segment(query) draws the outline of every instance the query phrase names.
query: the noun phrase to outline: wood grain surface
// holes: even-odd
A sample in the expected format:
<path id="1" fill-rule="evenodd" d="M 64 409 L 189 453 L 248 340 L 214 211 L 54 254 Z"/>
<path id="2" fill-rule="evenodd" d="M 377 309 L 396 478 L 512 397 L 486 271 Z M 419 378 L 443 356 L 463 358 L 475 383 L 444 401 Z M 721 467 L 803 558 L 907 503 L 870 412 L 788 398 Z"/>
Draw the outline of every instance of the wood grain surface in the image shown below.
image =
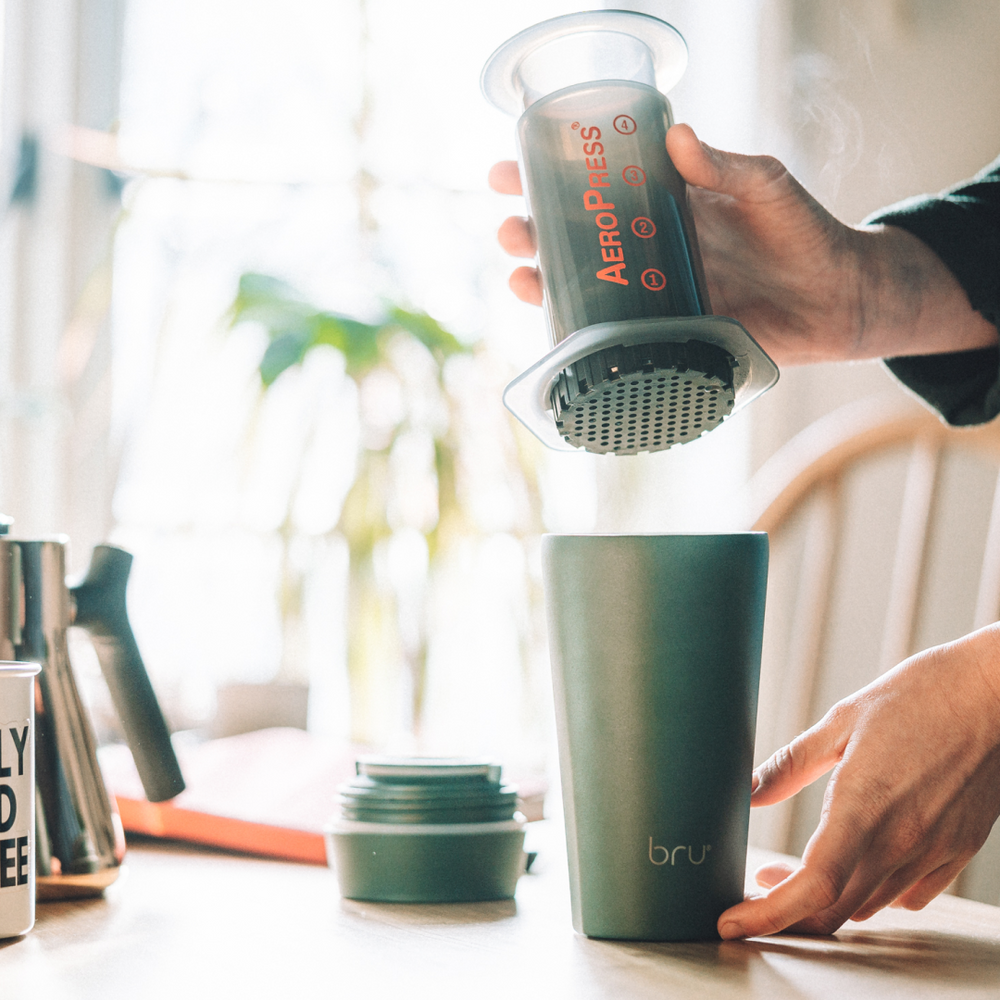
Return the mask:
<path id="1" fill-rule="evenodd" d="M 116 998 L 396 997 L 483 998 L 525 996 L 572 1000 L 672 998 L 908 998 L 997 997 L 1000 993 L 1000 908 L 944 896 L 920 913 L 890 910 L 827 938 L 781 936 L 744 942 L 676 944 L 616 943 L 583 939 L 571 929 L 566 869 L 558 829 L 548 822 L 531 826 L 539 854 L 538 871 L 521 879 L 515 902 L 426 906 L 359 903 L 339 899 L 334 872 L 312 866 L 243 857 L 194 847 L 148 842 L 130 847 L 125 873 L 102 900 L 41 904 L 34 932 L 0 944 L 0 996 L 14 998 Z M 771 856 L 752 851 L 750 871 Z"/>

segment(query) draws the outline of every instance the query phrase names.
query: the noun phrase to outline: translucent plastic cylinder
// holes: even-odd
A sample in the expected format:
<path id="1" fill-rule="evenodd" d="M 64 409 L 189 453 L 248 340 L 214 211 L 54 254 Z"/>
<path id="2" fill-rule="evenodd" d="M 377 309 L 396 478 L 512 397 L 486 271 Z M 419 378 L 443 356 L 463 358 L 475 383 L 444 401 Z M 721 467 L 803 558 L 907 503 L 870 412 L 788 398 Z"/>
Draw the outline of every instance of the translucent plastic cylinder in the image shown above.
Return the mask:
<path id="1" fill-rule="evenodd" d="M 527 54 L 514 71 L 514 85 L 520 92 L 525 109 L 543 96 L 584 81 L 617 80 L 639 82 L 655 88 L 655 71 L 651 52 L 643 41 L 620 32 L 590 31 L 557 38 Z"/>
<path id="2" fill-rule="evenodd" d="M 570 87 L 533 102 L 518 122 L 518 142 L 530 214 L 535 225 L 547 316 L 554 346 L 578 330 L 597 324 L 660 317 L 701 316 L 711 313 L 684 184 L 665 151 L 665 134 L 672 123 L 669 102 L 656 89 L 639 82 L 603 81 Z"/>

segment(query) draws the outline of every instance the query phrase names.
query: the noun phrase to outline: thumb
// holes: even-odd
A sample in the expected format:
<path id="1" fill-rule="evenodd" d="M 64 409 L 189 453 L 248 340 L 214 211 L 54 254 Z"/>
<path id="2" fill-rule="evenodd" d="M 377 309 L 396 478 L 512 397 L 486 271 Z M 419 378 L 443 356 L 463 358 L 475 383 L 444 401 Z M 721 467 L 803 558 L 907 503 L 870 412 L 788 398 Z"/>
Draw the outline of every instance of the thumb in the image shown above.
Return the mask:
<path id="1" fill-rule="evenodd" d="M 751 800 L 752 806 L 765 806 L 785 800 L 832 769 L 841 759 L 850 734 L 842 720 L 842 714 L 833 709 L 816 725 L 776 752 L 755 770 Z"/>
<path id="2" fill-rule="evenodd" d="M 751 156 L 727 152 L 716 149 L 699 140 L 691 127 L 685 123 L 671 126 L 666 135 L 666 147 L 671 160 L 687 184 L 746 201 L 765 201 L 785 193 L 784 189 L 791 179 L 784 166 L 775 158 L 768 156 Z"/>

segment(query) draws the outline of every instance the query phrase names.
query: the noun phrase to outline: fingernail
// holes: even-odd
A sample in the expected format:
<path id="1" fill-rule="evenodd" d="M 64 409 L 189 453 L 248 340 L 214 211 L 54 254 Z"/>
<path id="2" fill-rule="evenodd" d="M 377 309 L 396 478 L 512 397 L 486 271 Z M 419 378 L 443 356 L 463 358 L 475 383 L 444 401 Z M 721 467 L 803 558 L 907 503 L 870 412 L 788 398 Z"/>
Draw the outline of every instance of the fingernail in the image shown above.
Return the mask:
<path id="1" fill-rule="evenodd" d="M 720 937 L 725 940 L 746 937 L 746 932 L 744 927 L 739 923 L 735 921 L 727 921 L 718 927 Z"/>
<path id="2" fill-rule="evenodd" d="M 760 783 L 760 779 L 756 771 L 752 776 L 752 785 L 751 789 L 752 793 L 756 791 Z"/>

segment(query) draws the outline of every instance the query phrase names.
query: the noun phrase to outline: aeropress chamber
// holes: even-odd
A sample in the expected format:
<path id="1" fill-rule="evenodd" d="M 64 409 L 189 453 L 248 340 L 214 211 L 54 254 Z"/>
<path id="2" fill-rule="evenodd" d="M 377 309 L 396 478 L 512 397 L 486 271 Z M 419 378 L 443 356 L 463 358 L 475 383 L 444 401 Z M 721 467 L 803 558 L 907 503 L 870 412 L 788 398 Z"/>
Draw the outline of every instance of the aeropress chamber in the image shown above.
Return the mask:
<path id="1" fill-rule="evenodd" d="M 600 9 L 547 20 L 515 35 L 495 52 L 483 69 L 482 90 L 494 107 L 518 117 L 518 156 L 529 215 L 536 237 L 551 351 L 507 386 L 503 402 L 538 438 L 551 448 L 626 455 L 662 450 L 700 437 L 774 384 L 779 374 L 775 365 L 737 320 L 712 315 L 685 184 L 666 154 L 665 135 L 673 120 L 665 94 L 681 77 L 687 65 L 687 46 L 676 28 L 652 16 L 626 11 Z"/>

